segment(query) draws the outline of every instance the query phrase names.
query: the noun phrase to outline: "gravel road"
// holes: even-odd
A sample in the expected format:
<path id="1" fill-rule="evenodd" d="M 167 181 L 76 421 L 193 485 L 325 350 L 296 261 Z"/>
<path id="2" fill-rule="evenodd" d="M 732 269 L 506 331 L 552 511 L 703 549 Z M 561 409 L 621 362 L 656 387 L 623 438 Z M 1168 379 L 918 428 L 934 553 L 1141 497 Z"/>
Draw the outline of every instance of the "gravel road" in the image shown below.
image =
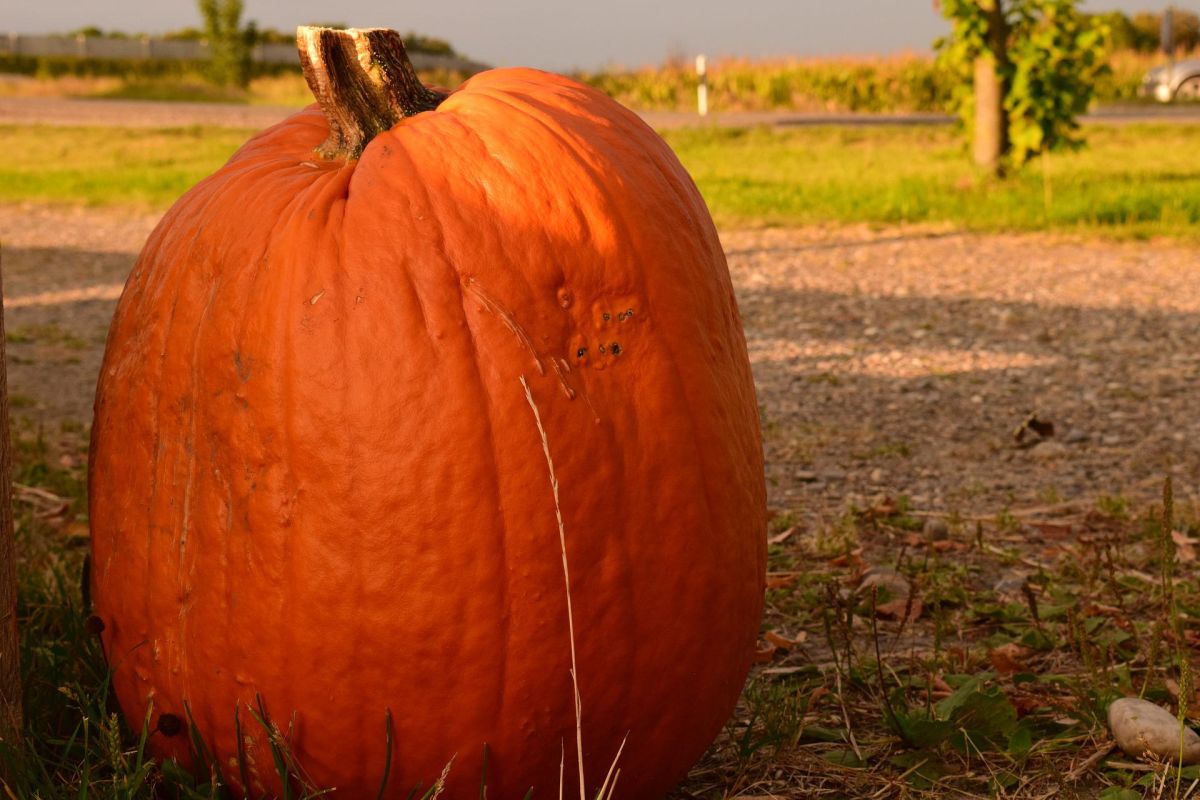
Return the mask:
<path id="1" fill-rule="evenodd" d="M 828 519 L 848 500 L 863 504 L 879 494 L 907 494 L 920 509 L 982 513 L 1114 496 L 1149 502 L 1159 491 L 1164 475 L 1174 474 L 1181 499 L 1198 502 L 1200 463 L 1200 261 L 1195 248 L 1165 243 L 1118 243 L 1036 235 L 981 235 L 915 228 L 884 230 L 842 227 L 728 232 L 723 236 L 741 305 L 762 408 L 771 504 Z M 16 415 L 26 426 L 53 431 L 87 422 L 108 320 L 121 285 L 156 217 L 118 212 L 0 205 L 11 389 Z M 1031 412 L 1054 425 L 1055 435 L 1043 442 L 1033 433 L 1017 443 L 1012 432 Z"/>
<path id="2" fill-rule="evenodd" d="M 251 106 L 233 104 L 75 99 L 35 97 L 0 97 L 0 124 L 34 124 L 166 128 L 198 125 L 258 129 L 274 124 L 297 110 L 291 107 Z M 741 112 L 715 113 L 702 120 L 693 114 L 682 112 L 642 112 L 643 118 L 658 130 L 702 124 L 729 127 L 750 127 L 764 125 L 783 127 L 833 124 L 856 126 L 889 125 L 940 125 L 953 123 L 953 118 L 943 114 L 887 114 L 841 113 L 800 114 L 789 112 Z M 1101 108 L 1083 118 L 1085 122 L 1116 124 L 1143 122 L 1183 124 L 1200 124 L 1200 104 L 1173 106 L 1126 106 Z"/>

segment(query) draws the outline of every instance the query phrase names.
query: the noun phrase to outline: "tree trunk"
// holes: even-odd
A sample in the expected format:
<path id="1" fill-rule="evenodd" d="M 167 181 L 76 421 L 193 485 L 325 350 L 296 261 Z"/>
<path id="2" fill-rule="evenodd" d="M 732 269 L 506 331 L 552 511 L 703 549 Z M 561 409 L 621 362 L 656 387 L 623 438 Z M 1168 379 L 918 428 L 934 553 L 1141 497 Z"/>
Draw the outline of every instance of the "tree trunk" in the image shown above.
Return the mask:
<path id="1" fill-rule="evenodd" d="M 0 278 L 0 739 L 10 748 L 19 748 L 22 723 L 22 702 L 19 643 L 16 615 L 17 590 L 16 581 L 16 558 L 14 534 L 12 495 L 12 463 L 6 371 L 2 276 Z"/>
<path id="2" fill-rule="evenodd" d="M 1002 72 L 1008 66 L 1007 45 L 1008 31 L 1001 0 L 981 0 L 981 5 L 988 17 L 987 52 L 976 59 L 974 67 L 974 92 L 975 114 L 974 157 L 978 166 L 998 175 L 1003 172 L 1003 157 L 1008 152 L 1007 115 L 1004 107 L 1005 89 Z"/>

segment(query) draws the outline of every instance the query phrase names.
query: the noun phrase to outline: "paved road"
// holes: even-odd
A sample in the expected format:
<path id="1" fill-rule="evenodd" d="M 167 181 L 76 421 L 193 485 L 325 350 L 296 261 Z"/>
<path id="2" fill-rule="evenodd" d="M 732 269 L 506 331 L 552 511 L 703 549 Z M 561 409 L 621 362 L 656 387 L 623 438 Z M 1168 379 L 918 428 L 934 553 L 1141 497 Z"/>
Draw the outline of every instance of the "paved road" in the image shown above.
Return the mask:
<path id="1" fill-rule="evenodd" d="M 48 98 L 0 97 L 0 124 L 101 125 L 156 128 L 201 125 L 260 129 L 275 123 L 296 109 L 286 107 L 254 106 L 230 104 Z M 805 114 L 786 112 L 745 112 L 713 114 L 703 120 L 695 115 L 681 112 L 645 112 L 642 117 L 659 129 L 703 124 L 730 127 L 767 125 L 780 127 L 822 125 L 935 125 L 952 123 L 952 117 L 939 114 L 857 114 L 853 113 Z M 1084 117 L 1084 121 L 1123 124 L 1138 122 L 1158 122 L 1176 124 L 1200 124 L 1200 103 L 1187 106 L 1121 106 L 1100 108 Z"/>

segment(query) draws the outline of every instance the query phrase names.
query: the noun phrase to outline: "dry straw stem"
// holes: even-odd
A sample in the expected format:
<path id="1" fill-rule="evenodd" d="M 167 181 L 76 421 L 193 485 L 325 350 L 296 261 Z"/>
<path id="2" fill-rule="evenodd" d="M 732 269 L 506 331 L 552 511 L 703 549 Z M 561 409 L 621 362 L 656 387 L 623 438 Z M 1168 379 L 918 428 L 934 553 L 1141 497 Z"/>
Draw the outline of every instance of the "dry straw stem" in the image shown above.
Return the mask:
<path id="1" fill-rule="evenodd" d="M 542 423 L 539 410 L 533 398 L 526 378 L 522 374 L 519 378 L 527 401 L 533 413 L 547 464 L 554 503 L 560 542 L 566 597 L 571 659 L 571 673 L 574 695 L 576 722 L 576 739 L 580 800 L 586 800 L 586 790 L 582 738 L 582 714 L 581 697 L 579 689 L 572 601 L 564 525 L 562 517 L 559 495 L 559 486 L 555 472 L 546 432 Z"/>

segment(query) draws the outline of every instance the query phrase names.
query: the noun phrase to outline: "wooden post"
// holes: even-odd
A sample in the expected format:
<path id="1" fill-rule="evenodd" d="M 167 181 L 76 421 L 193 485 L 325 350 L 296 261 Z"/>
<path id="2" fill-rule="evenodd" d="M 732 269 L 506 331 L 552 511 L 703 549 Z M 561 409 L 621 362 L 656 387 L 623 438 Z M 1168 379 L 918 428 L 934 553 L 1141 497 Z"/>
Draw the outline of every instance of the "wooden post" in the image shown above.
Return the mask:
<path id="1" fill-rule="evenodd" d="M 1003 156 L 1008 151 L 1007 124 L 1007 114 L 1004 108 L 1005 90 L 1000 72 L 1007 66 L 1007 47 L 1008 29 L 1001 0 L 979 0 L 988 20 L 987 51 L 977 58 L 974 65 L 974 91 L 975 113 L 974 158 L 977 166 L 999 175 L 1003 168 Z"/>
<path id="2" fill-rule="evenodd" d="M 19 642 L 16 614 L 17 595 L 16 566 L 12 494 L 12 461 L 6 369 L 2 276 L 0 271 L 0 739 L 13 749 L 19 748 L 22 724 L 22 699 Z"/>
<path id="3" fill-rule="evenodd" d="M 698 77 L 697 98 L 697 107 L 699 116 L 703 117 L 708 114 L 708 92 L 706 68 L 706 57 L 703 55 L 697 55 L 695 63 Z"/>

